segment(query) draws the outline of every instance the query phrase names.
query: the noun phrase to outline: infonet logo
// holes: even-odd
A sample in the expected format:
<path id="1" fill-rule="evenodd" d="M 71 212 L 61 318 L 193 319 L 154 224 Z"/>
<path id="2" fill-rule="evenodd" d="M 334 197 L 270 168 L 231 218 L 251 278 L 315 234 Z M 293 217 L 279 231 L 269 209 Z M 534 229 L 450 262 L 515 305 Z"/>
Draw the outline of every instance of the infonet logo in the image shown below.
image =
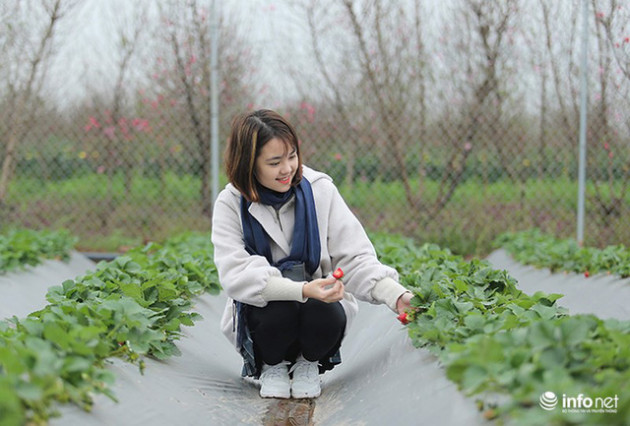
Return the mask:
<path id="1" fill-rule="evenodd" d="M 618 395 L 605 397 L 600 397 L 592 398 L 581 393 L 575 397 L 571 397 L 564 394 L 562 396 L 562 413 L 573 413 L 577 412 L 584 413 L 617 413 Z M 559 401 L 555 393 L 550 391 L 547 391 L 540 395 L 539 402 L 540 406 L 545 410 L 550 411 L 554 410 L 557 406 Z"/>
<path id="2" fill-rule="evenodd" d="M 554 392 L 548 391 L 543 393 L 540 397 L 539 402 L 540 406 L 545 410 L 549 411 L 554 410 L 558 402 L 558 399 Z"/>

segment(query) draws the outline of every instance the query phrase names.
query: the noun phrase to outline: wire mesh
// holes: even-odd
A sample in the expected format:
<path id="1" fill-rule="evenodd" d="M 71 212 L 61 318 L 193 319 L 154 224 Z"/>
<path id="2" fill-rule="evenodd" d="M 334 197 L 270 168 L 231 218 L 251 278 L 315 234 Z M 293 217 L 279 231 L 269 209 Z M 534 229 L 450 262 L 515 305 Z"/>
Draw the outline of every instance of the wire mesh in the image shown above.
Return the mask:
<path id="1" fill-rule="evenodd" d="M 581 2 L 568 0 L 442 1 L 293 0 L 277 1 L 221 2 L 219 32 L 219 139 L 223 147 L 233 115 L 254 108 L 274 108 L 291 120 L 299 133 L 305 163 L 331 175 L 352 209 L 369 230 L 404 234 L 467 254 L 487 252 L 499 232 L 534 227 L 561 237 L 573 237 L 576 229 L 580 80 Z M 0 226 L 65 227 L 80 237 L 79 247 L 88 250 L 111 250 L 187 230 L 209 230 L 212 207 L 211 178 L 210 2 L 194 1 L 95 2 L 74 0 L 33 0 L 0 5 L 0 168 Z M 585 243 L 598 246 L 627 242 L 630 236 L 630 100 L 630 6 L 627 1 L 603 0 L 588 2 L 588 85 Z"/>

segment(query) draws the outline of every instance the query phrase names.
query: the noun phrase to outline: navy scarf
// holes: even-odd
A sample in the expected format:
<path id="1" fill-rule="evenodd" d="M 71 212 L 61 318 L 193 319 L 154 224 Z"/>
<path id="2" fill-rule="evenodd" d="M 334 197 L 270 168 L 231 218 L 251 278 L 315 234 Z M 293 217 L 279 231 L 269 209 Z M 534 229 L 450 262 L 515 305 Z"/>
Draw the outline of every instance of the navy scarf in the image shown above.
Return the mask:
<path id="1" fill-rule="evenodd" d="M 274 263 L 272 257 L 271 248 L 269 242 L 269 237 L 259 222 L 251 216 L 248 209 L 251 204 L 242 197 L 241 202 L 241 216 L 244 235 L 245 248 L 251 255 L 262 255 L 274 266 L 282 271 L 286 270 L 299 263 L 303 263 L 308 274 L 312 275 L 319 268 L 321 249 L 314 199 L 311 186 L 306 178 L 302 178 L 300 184 L 283 193 L 273 191 L 259 186 L 260 202 L 278 209 L 288 201 L 295 194 L 295 222 L 290 255 Z"/>

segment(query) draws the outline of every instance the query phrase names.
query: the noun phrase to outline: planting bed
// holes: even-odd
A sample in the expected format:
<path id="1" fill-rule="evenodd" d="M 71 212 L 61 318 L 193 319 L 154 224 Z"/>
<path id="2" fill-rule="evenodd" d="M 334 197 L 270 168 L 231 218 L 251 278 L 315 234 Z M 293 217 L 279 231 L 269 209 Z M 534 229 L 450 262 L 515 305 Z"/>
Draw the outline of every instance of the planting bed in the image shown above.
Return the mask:
<path id="1" fill-rule="evenodd" d="M 56 260 L 42 260 L 42 264 L 36 267 L 29 267 L 21 271 L 14 271 L 4 274 L 0 274 L 0 319 L 12 316 L 23 317 L 34 311 L 42 308 L 48 303 L 45 298 L 47 290 L 51 285 L 57 285 L 68 279 L 73 279 L 85 271 L 95 266 L 93 262 L 77 252 L 72 252 L 69 260 L 64 262 Z"/>
<path id="2" fill-rule="evenodd" d="M 559 293 L 564 296 L 558 300 L 558 304 L 567 308 L 571 314 L 593 314 L 603 319 L 610 318 L 625 320 L 630 320 L 630 279 L 625 279 L 602 272 L 588 277 L 581 273 L 560 271 L 553 273 L 548 268 L 538 268 L 518 263 L 504 249 L 499 249 L 490 254 L 486 259 L 497 269 L 506 269 L 518 282 L 519 288 L 527 293 L 533 294 L 537 291 L 543 291 L 549 293 Z"/>
<path id="3" fill-rule="evenodd" d="M 240 378 L 241 359 L 218 329 L 226 296 L 219 294 L 208 236 L 192 236 L 132 250 L 126 256 L 97 266 L 73 252 L 69 262 L 50 261 L 3 276 L 0 287 L 1 317 L 18 317 L 0 325 L 0 366 L 10 373 L 0 379 L 0 426 L 13 425 L 2 414 L 5 408 L 43 425 L 55 407 L 62 416 L 50 419 L 51 425 L 244 424 L 315 424 L 319 425 L 417 423 L 453 425 L 486 423 L 493 418 L 499 424 L 625 424 L 629 418 L 630 400 L 623 390 L 627 388 L 630 326 L 627 308 L 629 281 L 605 275 L 588 276 L 537 269 L 520 265 L 501 249 L 489 255 L 488 261 L 467 261 L 433 245 L 415 246 L 411 241 L 391 236 L 378 236 L 375 245 L 384 262 L 400 269 L 403 283 L 415 293 L 406 328 L 387 307 L 364 304 L 342 347 L 343 364 L 324 375 L 322 396 L 313 401 L 260 400 L 255 382 Z M 563 394 L 619 397 L 618 413 L 565 412 L 560 409 L 544 411 L 538 399 L 551 395 L 564 398 Z M 18 413 L 19 400 L 27 411 Z M 53 284 L 46 300 L 42 294 Z M 57 404 L 68 399 L 77 404 Z"/>
<path id="4" fill-rule="evenodd" d="M 225 301 L 224 296 L 204 294 L 194 299 L 194 310 L 204 317 L 192 327 L 185 327 L 181 338 L 176 343 L 182 354 L 162 360 L 145 358 L 144 374 L 140 373 L 137 365 L 112 357 L 107 368 L 116 376 L 111 389 L 119 402 L 115 402 L 102 395 L 96 395 L 91 413 L 71 404 L 59 406 L 61 417 L 51 419 L 50 425 L 168 425 L 172 424 L 205 425 L 261 424 L 272 421 L 284 407 L 275 400 L 262 400 L 254 382 L 240 378 L 241 358 L 219 330 L 219 322 Z M 419 417 L 430 424 L 483 424 L 482 419 L 472 399 L 465 398 L 446 377 L 435 357 L 426 350 L 413 348 L 404 328 L 396 321 L 396 316 L 385 307 L 362 304 L 360 312 L 342 350 L 343 363 L 323 376 L 323 394 L 313 403 L 311 421 L 318 425 L 416 423 Z M 81 275 L 95 265 L 75 253 L 70 263 L 46 261 L 42 265 L 9 275 L 15 285 L 13 290 L 21 294 L 16 303 L 3 303 L 3 317 L 42 308 L 47 285 L 58 285 L 65 279 Z M 286 414 L 291 417 L 295 407 L 301 402 L 289 402 Z M 5 301 L 7 285 L 0 285 L 0 301 Z"/>

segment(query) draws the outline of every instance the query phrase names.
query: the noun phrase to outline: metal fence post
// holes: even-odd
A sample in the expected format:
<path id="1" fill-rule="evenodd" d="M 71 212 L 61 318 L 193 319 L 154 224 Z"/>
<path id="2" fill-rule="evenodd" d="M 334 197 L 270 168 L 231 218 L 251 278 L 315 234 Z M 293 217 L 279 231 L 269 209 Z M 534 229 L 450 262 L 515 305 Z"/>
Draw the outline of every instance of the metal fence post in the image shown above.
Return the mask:
<path id="1" fill-rule="evenodd" d="M 211 32 L 211 86 L 210 90 L 211 96 L 211 160 L 212 190 L 212 202 L 213 208 L 219 192 L 219 104 L 218 100 L 219 96 L 218 91 L 218 55 L 219 19 L 218 15 L 219 11 L 218 3 L 216 0 L 212 0 L 210 28 Z"/>
<path id="2" fill-rule="evenodd" d="M 587 104 L 587 93 L 588 87 L 587 83 L 588 59 L 588 0 L 582 0 L 583 31 L 582 36 L 581 81 L 580 117 L 579 138 L 579 154 L 578 177 L 578 200 L 577 223 L 577 243 L 582 246 L 584 239 L 584 221 L 585 199 L 586 150 Z"/>

